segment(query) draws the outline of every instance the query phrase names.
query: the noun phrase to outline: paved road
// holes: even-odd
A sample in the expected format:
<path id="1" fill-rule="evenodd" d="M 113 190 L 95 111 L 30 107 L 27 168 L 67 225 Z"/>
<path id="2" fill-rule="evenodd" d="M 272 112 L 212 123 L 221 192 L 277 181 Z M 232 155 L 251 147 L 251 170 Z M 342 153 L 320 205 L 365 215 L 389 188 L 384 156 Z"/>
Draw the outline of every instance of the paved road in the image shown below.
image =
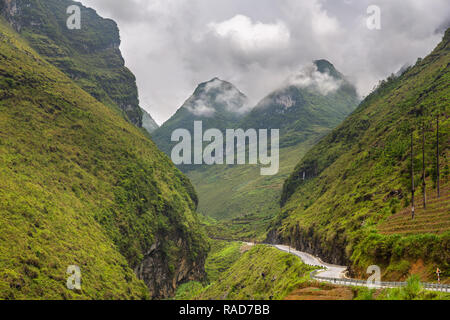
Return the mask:
<path id="1" fill-rule="evenodd" d="M 371 288 L 394 288 L 406 285 L 406 282 L 379 282 L 375 284 L 368 284 L 366 281 L 350 279 L 345 276 L 346 266 L 339 266 L 325 263 L 318 258 L 310 254 L 296 250 L 284 245 L 274 245 L 274 247 L 281 251 L 288 252 L 299 257 L 305 264 L 326 268 L 325 270 L 315 273 L 313 277 L 318 277 L 318 281 L 324 281 L 346 286 L 363 286 Z M 445 292 L 450 292 L 450 286 L 427 283 L 422 283 L 422 284 L 426 290 Z"/>
<path id="2" fill-rule="evenodd" d="M 299 257 L 304 263 L 312 266 L 316 266 L 326 268 L 326 270 L 317 273 L 316 275 L 321 277 L 341 279 L 345 279 L 345 272 L 348 268 L 345 266 L 341 266 L 328 264 L 313 256 L 307 253 L 299 251 L 284 245 L 275 245 L 276 248 L 282 251 L 289 252 Z"/>

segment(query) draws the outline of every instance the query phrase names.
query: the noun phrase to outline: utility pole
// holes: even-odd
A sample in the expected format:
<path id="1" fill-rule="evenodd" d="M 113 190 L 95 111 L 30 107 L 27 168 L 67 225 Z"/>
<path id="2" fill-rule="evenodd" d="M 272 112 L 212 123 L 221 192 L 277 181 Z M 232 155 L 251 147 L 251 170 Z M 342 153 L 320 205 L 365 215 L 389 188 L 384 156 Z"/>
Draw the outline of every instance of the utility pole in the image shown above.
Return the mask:
<path id="1" fill-rule="evenodd" d="M 436 136 L 437 145 L 436 149 L 437 173 L 437 190 L 438 198 L 440 198 L 440 170 L 439 165 L 440 167 L 439 154 L 439 112 L 437 115 L 437 119 Z"/>
<path id="2" fill-rule="evenodd" d="M 423 157 L 422 166 L 422 178 L 423 198 L 423 203 L 424 211 L 426 208 L 426 190 L 425 171 L 425 127 L 425 122 L 423 119 L 422 124 L 422 159 Z"/>
<path id="3" fill-rule="evenodd" d="M 412 219 L 416 218 L 415 217 L 415 206 L 414 197 L 415 193 L 414 174 L 414 170 L 413 151 L 413 128 L 411 128 L 411 178 L 412 196 Z"/>

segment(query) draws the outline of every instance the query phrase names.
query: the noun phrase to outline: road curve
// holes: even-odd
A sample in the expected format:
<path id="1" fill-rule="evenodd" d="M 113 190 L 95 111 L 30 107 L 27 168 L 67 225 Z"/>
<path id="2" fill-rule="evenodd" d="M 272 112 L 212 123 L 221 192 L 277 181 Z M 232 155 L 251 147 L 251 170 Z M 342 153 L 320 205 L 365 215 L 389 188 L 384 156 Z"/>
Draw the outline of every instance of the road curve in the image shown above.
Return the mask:
<path id="1" fill-rule="evenodd" d="M 398 288 L 406 285 L 406 282 L 384 282 L 368 283 L 367 281 L 350 279 L 345 276 L 346 266 L 341 266 L 325 263 L 318 258 L 307 253 L 296 250 L 291 247 L 284 245 L 272 245 L 277 249 L 294 255 L 300 258 L 305 264 L 325 268 L 325 270 L 316 272 L 312 278 L 317 277 L 316 279 L 320 281 L 324 281 L 346 286 L 363 286 L 371 288 Z M 422 284 L 426 290 L 445 292 L 450 292 L 450 286 L 432 283 L 422 283 Z"/>
<path id="2" fill-rule="evenodd" d="M 345 272 L 348 268 L 345 266 L 341 266 L 329 264 L 325 263 L 318 258 L 313 256 L 310 254 L 296 250 L 285 245 L 274 245 L 274 247 L 281 251 L 288 252 L 299 257 L 304 263 L 312 266 L 316 266 L 321 267 L 326 269 L 322 271 L 319 271 L 316 275 L 321 277 L 339 279 L 345 279 Z"/>

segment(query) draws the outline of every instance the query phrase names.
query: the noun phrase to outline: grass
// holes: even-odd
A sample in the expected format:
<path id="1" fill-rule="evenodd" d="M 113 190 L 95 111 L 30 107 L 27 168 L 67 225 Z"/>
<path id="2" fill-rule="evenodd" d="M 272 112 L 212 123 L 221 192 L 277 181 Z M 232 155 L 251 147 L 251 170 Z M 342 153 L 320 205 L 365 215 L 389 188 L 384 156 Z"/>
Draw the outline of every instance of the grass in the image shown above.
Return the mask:
<path id="1" fill-rule="evenodd" d="M 355 293 L 356 293 L 355 300 L 450 300 L 450 293 L 436 292 L 432 291 L 424 290 L 420 282 L 420 278 L 415 275 L 411 275 L 407 280 L 407 285 L 404 287 L 398 288 L 377 290 L 373 289 L 359 287 L 354 289 Z"/>
<path id="2" fill-rule="evenodd" d="M 420 211 L 417 220 L 394 232 L 378 233 L 398 226 L 387 219 L 409 206 L 411 201 L 410 152 L 410 133 L 413 128 L 415 182 L 417 186 L 421 186 L 421 170 L 422 158 L 420 126 L 425 123 L 429 126 L 425 134 L 426 178 L 431 186 L 435 185 L 437 171 L 436 164 L 436 116 L 437 112 L 448 115 L 450 93 L 448 85 L 450 79 L 449 64 L 450 60 L 449 47 L 450 31 L 447 31 L 443 40 L 431 54 L 401 75 L 382 82 L 378 88 L 364 100 L 355 112 L 307 153 L 284 185 L 281 200 L 282 208 L 270 228 L 268 238 L 291 243 L 298 248 L 309 248 L 309 244 L 314 244 L 311 250 L 330 262 L 350 265 L 355 274 L 363 274 L 368 266 L 376 264 L 383 267 L 386 272 L 392 264 L 393 270 L 403 260 L 408 260 L 412 265 L 422 258 L 430 280 L 434 278 L 433 270 L 439 265 L 447 278 L 450 271 L 448 263 L 448 234 L 450 226 L 446 223 L 448 215 L 448 202 L 443 202 L 443 208 L 432 213 L 437 215 L 427 221 L 420 221 Z M 444 186 L 449 180 L 448 157 L 449 120 L 447 116 L 440 116 L 440 143 L 441 182 Z M 406 276 L 402 273 L 391 272 L 392 281 Z M 303 181 L 303 171 L 309 178 Z M 437 230 L 440 234 L 428 234 Z"/>
<path id="3" fill-rule="evenodd" d="M 241 254 L 241 249 L 243 244 L 240 242 L 231 242 L 223 241 L 211 240 L 211 250 L 206 260 L 205 265 L 205 269 L 207 274 L 207 278 L 209 282 L 213 282 L 217 280 L 223 272 L 225 272 L 235 262 L 240 258 Z"/>
<path id="4" fill-rule="evenodd" d="M 423 198 L 421 193 L 416 200 L 416 211 L 414 220 L 411 219 L 411 208 L 410 206 L 387 218 L 385 222 L 379 224 L 377 227 L 380 233 L 385 235 L 396 234 L 410 235 L 424 233 L 432 233 L 441 234 L 450 229 L 450 185 L 441 186 L 441 197 L 437 198 L 437 191 L 430 186 L 427 191 L 427 206 L 424 210 L 423 203 Z"/>
<path id="5" fill-rule="evenodd" d="M 28 44 L 44 58 L 62 71 L 88 93 L 104 104 L 118 111 L 135 125 L 140 126 L 142 122 L 142 112 L 139 106 L 138 95 L 135 76 L 124 66 L 124 60 L 118 47 L 120 43 L 120 37 L 118 27 L 114 21 L 101 18 L 93 9 L 89 9 L 76 2 L 69 0 L 32 0 L 26 5 L 18 5 L 19 9 L 14 16 L 8 16 L 8 19 L 20 28 L 21 35 L 27 40 Z M 66 26 L 67 15 L 66 11 L 69 6 L 75 4 L 81 8 L 82 28 L 79 30 L 69 30 Z"/>
<path id="6" fill-rule="evenodd" d="M 200 277 L 208 248 L 206 239 L 199 225 L 195 209 L 197 199 L 189 180 L 174 166 L 138 128 L 124 120 L 120 114 L 96 100 L 60 71 L 41 57 L 1 18 L 0 26 L 0 182 L 0 299 L 139 299 L 162 296 L 160 290 L 148 281 L 149 288 L 137 278 L 133 270 L 143 262 L 153 245 L 157 247 L 153 256 L 160 270 L 167 275 L 168 286 L 184 280 L 178 277 L 183 264 L 195 272 L 194 277 Z M 80 266 L 82 274 L 82 291 L 71 291 L 66 288 L 67 267 L 74 264 Z"/>
<path id="7" fill-rule="evenodd" d="M 303 264 L 298 257 L 280 251 L 272 247 L 258 244 L 245 253 L 213 282 L 204 288 L 204 290 L 194 295 L 194 299 L 206 300 L 210 299 L 229 300 L 277 300 L 282 299 L 301 283 L 308 280 L 312 267 Z"/>

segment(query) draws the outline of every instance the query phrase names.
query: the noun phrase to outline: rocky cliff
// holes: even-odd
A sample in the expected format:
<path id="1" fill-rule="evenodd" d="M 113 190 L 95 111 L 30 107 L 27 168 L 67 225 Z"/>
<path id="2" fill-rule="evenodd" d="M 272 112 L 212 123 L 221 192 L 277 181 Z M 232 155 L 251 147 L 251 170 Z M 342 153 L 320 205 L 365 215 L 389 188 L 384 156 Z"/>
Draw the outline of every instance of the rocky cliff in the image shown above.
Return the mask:
<path id="1" fill-rule="evenodd" d="M 0 0 L 0 7 L 1 13 L 13 27 L 16 31 L 20 33 L 38 53 L 48 61 L 60 69 L 86 91 L 101 102 L 111 107 L 119 109 L 127 119 L 137 126 L 142 126 L 142 112 L 139 106 L 138 95 L 135 76 L 125 67 L 123 58 L 119 49 L 120 43 L 119 29 L 114 21 L 102 18 L 92 9 L 84 7 L 78 2 L 67 0 Z M 70 16 L 67 12 L 68 6 L 75 5 L 80 8 L 80 14 L 81 28 L 72 30 L 67 27 L 67 21 Z"/>

